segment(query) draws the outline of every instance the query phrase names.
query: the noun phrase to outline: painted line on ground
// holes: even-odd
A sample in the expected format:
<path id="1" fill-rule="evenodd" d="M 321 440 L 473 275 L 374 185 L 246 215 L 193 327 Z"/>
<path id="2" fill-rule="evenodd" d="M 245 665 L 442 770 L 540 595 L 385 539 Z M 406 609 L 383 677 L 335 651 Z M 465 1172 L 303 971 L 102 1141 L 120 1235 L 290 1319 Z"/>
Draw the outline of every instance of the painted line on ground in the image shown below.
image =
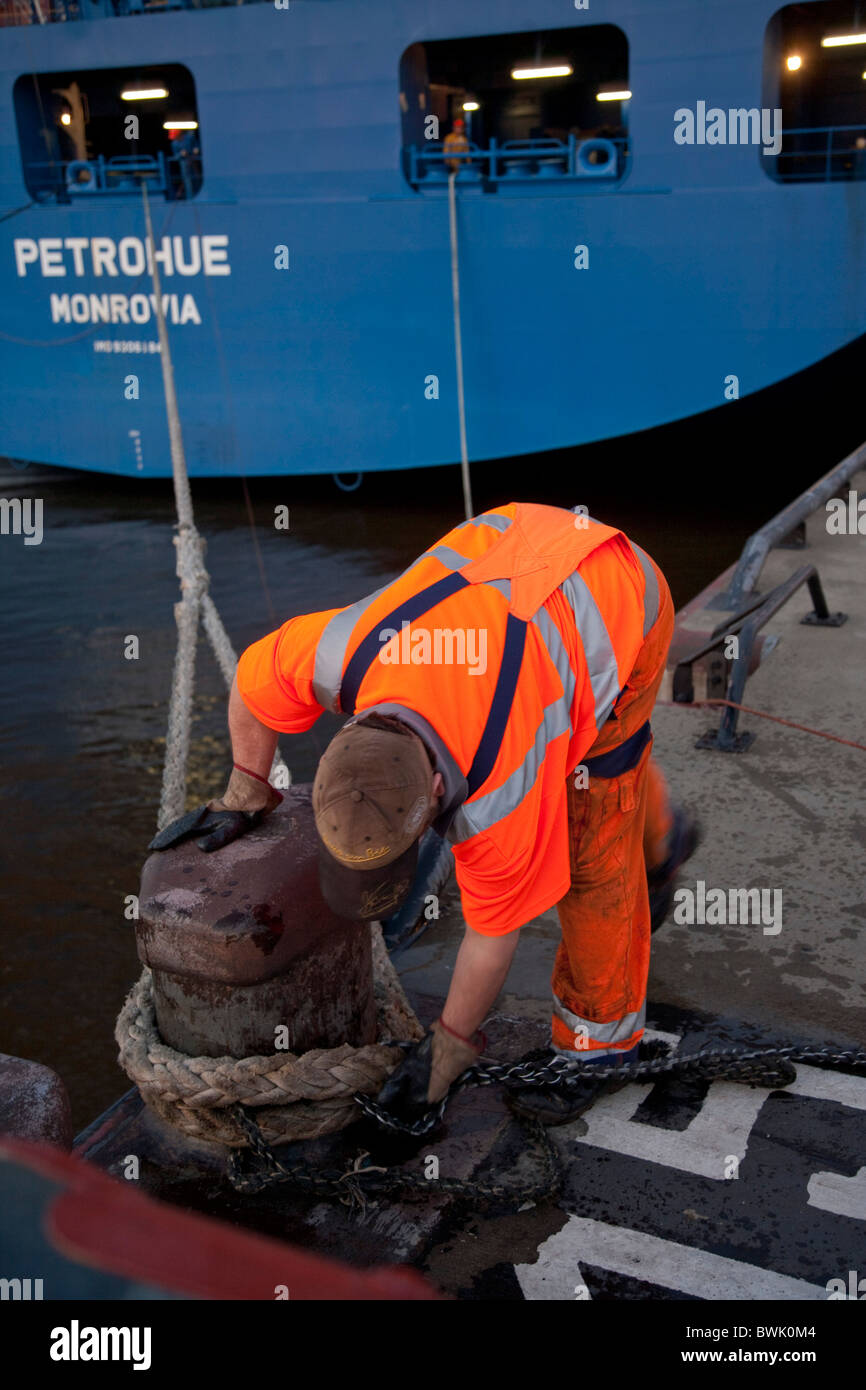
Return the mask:
<path id="1" fill-rule="evenodd" d="M 704 1300 L 828 1300 L 828 1288 L 627 1228 L 573 1215 L 562 1229 L 541 1244 L 536 1262 L 513 1266 L 526 1300 L 586 1301 L 590 1297 L 580 1270 L 581 1264 L 603 1269 Z"/>

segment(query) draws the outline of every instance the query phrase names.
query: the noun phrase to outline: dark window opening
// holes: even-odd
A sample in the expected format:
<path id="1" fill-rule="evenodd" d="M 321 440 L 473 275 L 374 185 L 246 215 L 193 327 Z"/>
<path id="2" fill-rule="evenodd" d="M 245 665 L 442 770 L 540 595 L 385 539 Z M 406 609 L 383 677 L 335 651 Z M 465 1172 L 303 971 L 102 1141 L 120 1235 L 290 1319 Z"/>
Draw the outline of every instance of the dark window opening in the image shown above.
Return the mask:
<path id="1" fill-rule="evenodd" d="M 412 44 L 402 56 L 400 78 L 404 172 L 417 189 L 446 182 L 451 171 L 463 182 L 472 181 L 493 189 L 505 181 L 561 177 L 612 182 L 624 175 L 628 153 L 628 43 L 618 27 L 608 24 Z"/>
<path id="2" fill-rule="evenodd" d="M 24 178 L 30 195 L 35 201 L 65 203 L 103 195 L 141 194 L 142 181 L 151 193 L 173 199 L 194 198 L 202 186 L 202 167 L 194 80 L 185 66 L 173 65 L 90 70 L 20 76 L 13 91 Z"/>
<path id="3" fill-rule="evenodd" d="M 765 105 L 782 110 L 782 146 L 777 156 L 762 161 L 770 176 L 783 182 L 854 180 L 866 178 L 866 4 L 853 0 L 811 0 L 786 6 L 774 15 L 767 26 L 764 54 L 764 83 Z"/>

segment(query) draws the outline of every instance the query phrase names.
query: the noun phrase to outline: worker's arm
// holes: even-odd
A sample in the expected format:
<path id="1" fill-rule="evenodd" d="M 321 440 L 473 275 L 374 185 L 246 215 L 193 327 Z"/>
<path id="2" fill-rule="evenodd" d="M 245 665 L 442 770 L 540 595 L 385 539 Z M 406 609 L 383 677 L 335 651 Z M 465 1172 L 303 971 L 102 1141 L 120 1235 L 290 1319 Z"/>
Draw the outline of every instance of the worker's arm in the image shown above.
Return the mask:
<path id="1" fill-rule="evenodd" d="M 458 954 L 451 986 L 443 1013 L 423 1039 L 412 1048 L 381 1090 L 380 1103 L 396 1117 L 411 1121 L 422 1115 L 446 1094 L 451 1084 L 472 1065 L 485 1045 L 484 1037 L 477 1032 L 478 1025 L 489 1011 L 505 980 L 517 945 L 519 929 L 497 937 L 485 936 L 468 927 Z"/>
<path id="2" fill-rule="evenodd" d="M 235 677 L 230 694 L 228 712 L 228 721 L 234 762 L 266 779 L 269 775 L 277 743 L 277 732 L 260 722 L 243 701 Z"/>
<path id="3" fill-rule="evenodd" d="M 235 677 L 229 697 L 228 722 L 232 749 L 233 767 L 227 788 L 220 799 L 209 803 L 209 810 L 267 814 L 282 800 L 282 795 L 269 785 L 268 781 L 278 736 L 276 731 L 263 724 L 248 708 L 241 697 Z"/>
<path id="4" fill-rule="evenodd" d="M 519 929 L 499 936 L 482 935 L 468 926 L 456 959 L 454 971 L 441 1021 L 456 1033 L 468 1039 L 473 1035 L 491 1008 L 507 977 L 518 942 Z"/>

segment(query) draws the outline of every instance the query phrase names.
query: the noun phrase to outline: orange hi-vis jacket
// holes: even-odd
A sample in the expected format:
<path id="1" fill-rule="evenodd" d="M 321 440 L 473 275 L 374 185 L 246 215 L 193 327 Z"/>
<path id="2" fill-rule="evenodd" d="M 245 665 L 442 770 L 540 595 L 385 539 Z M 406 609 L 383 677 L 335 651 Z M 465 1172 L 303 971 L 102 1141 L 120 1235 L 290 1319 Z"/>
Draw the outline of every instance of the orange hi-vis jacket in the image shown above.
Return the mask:
<path id="1" fill-rule="evenodd" d="M 570 888 L 566 778 L 596 745 L 610 747 L 610 736 L 599 738 L 659 610 L 659 579 L 653 561 L 617 529 L 559 508 L 510 502 L 454 528 L 394 581 L 346 608 L 297 616 L 244 651 L 238 666 L 237 687 L 247 707 L 265 726 L 292 734 L 308 730 L 323 711 L 395 713 L 424 739 L 446 784 L 436 829 L 452 842 L 465 919 L 477 932 L 495 936 L 515 929 L 559 902 Z"/>

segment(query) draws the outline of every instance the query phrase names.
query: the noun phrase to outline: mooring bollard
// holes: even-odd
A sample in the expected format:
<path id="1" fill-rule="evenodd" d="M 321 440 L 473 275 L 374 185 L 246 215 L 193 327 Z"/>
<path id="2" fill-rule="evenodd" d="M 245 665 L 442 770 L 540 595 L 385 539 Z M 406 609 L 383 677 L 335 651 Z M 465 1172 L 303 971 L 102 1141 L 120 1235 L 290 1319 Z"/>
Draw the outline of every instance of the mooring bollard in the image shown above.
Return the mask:
<path id="1" fill-rule="evenodd" d="M 255 829 L 218 851 L 204 855 L 192 841 L 148 857 L 143 870 L 136 936 L 140 959 L 151 969 L 157 1024 L 164 1043 L 186 1054 L 241 1057 L 371 1043 L 376 1037 L 370 925 L 336 917 L 321 897 L 318 879 L 318 845 L 311 804 L 311 785 L 289 787 L 280 806 Z"/>
<path id="2" fill-rule="evenodd" d="M 0 1136 L 43 1142 L 64 1149 L 70 1149 L 72 1144 L 72 1130 L 69 1099 L 63 1081 L 53 1070 L 39 1063 L 0 1053 Z"/>

